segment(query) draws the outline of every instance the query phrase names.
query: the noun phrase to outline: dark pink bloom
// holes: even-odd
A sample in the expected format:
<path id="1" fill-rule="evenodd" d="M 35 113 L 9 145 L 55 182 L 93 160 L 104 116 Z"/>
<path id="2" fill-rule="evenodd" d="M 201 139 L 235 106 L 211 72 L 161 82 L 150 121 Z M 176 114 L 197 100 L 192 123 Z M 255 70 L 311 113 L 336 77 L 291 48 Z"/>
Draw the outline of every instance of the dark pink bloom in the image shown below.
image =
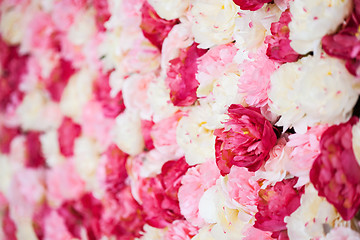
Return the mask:
<path id="1" fill-rule="evenodd" d="M 17 240 L 16 236 L 17 228 L 14 222 L 11 218 L 10 215 L 8 207 L 2 214 L 3 214 L 2 223 L 2 230 L 5 236 L 5 239 L 8 240 Z"/>
<path id="2" fill-rule="evenodd" d="M 289 29 L 288 25 L 291 21 L 291 14 L 289 10 L 285 10 L 282 14 L 278 22 L 271 23 L 271 31 L 272 35 L 267 37 L 265 41 L 268 44 L 267 53 L 266 53 L 269 58 L 275 60 L 280 63 L 293 62 L 297 61 L 300 55 L 291 48 L 290 44 L 289 33 Z"/>
<path id="3" fill-rule="evenodd" d="M 158 15 L 151 5 L 146 1 L 145 1 L 141 9 L 141 13 L 142 19 L 140 27 L 142 30 L 144 36 L 155 46 L 160 50 L 161 50 L 164 39 L 166 38 L 168 34 L 171 30 L 173 26 L 179 23 L 178 19 L 168 21 L 159 17 Z"/>
<path id="4" fill-rule="evenodd" d="M 180 51 L 180 56 L 170 61 L 170 67 L 167 74 L 166 82 L 170 89 L 170 96 L 172 103 L 176 106 L 189 106 L 193 104 L 197 99 L 196 91 L 199 85 L 199 83 L 196 78 L 196 75 L 198 67 L 198 58 L 205 54 L 207 50 L 197 48 L 198 44 L 194 43 L 189 47 Z"/>
<path id="5" fill-rule="evenodd" d="M 0 34 L 0 67 L 1 71 L 0 78 L 0 110 L 4 111 L 9 104 L 16 104 L 20 103 L 22 99 L 24 94 L 20 91 L 19 86 L 22 80 L 22 76 L 27 72 L 27 66 L 28 56 L 21 56 L 18 51 L 18 46 L 10 46 L 4 41 Z"/>
<path id="6" fill-rule="evenodd" d="M 116 236 L 116 239 L 127 240 L 132 240 L 137 237 L 140 237 L 145 223 L 144 218 L 144 213 L 142 208 L 136 201 L 133 197 L 129 186 L 127 186 L 118 192 L 117 191 L 116 196 L 110 195 L 105 195 L 103 200 L 104 204 L 104 211 L 102 217 L 101 223 L 101 227 L 102 231 L 105 236 L 109 236 L 113 235 Z"/>
<path id="7" fill-rule="evenodd" d="M 154 149 L 154 145 L 153 140 L 151 136 L 151 132 L 153 127 L 155 123 L 153 121 L 147 120 L 141 120 L 141 125 L 142 133 L 144 140 L 146 150 L 149 150 L 147 151 Z"/>
<path id="8" fill-rule="evenodd" d="M 282 236 L 282 239 L 286 239 L 286 224 L 284 221 L 285 216 L 290 216 L 300 205 L 300 200 L 301 196 L 304 192 L 304 186 L 300 189 L 295 189 L 294 186 L 297 182 L 298 178 L 294 178 L 290 179 L 287 179 L 277 183 L 273 186 L 269 186 L 265 189 L 259 190 L 259 198 L 258 211 L 255 216 L 256 220 L 254 227 L 264 231 L 268 231 L 273 232 L 272 237 L 277 237 Z"/>
<path id="9" fill-rule="evenodd" d="M 122 91 L 119 91 L 115 97 L 111 97 L 110 94 L 111 89 L 109 83 L 109 79 L 110 71 L 109 73 L 100 75 L 96 81 L 94 83 L 94 91 L 96 100 L 100 102 L 101 103 L 104 116 L 110 118 L 114 118 L 116 117 L 125 110 L 125 104 L 124 106 Z"/>
<path id="10" fill-rule="evenodd" d="M 269 152 L 276 143 L 277 138 L 272 126 L 261 114 L 259 109 L 251 107 L 246 108 L 238 104 L 232 104 L 227 111 L 230 118 L 225 124 L 225 128 L 215 130 L 214 134 L 216 137 L 215 148 L 216 160 L 218 168 L 223 176 L 229 173 L 232 166 L 245 167 L 250 171 L 257 171 L 261 166 L 269 157 Z"/>
<path id="11" fill-rule="evenodd" d="M 104 23 L 109 20 L 109 19 L 111 15 L 108 8 L 108 1 L 106 0 L 93 0 L 93 5 L 95 9 L 96 13 L 96 14 L 95 18 L 97 27 L 99 31 L 105 31 Z"/>
<path id="12" fill-rule="evenodd" d="M 128 154 L 127 154 L 122 151 L 114 144 L 113 144 L 108 147 L 108 148 L 105 153 L 106 159 L 105 170 L 106 178 L 105 176 L 106 191 L 111 194 L 115 194 L 125 187 L 125 180 L 128 176 L 125 165 L 128 157 Z"/>
<path id="13" fill-rule="evenodd" d="M 35 168 L 37 168 L 45 166 L 45 159 L 43 155 L 41 146 L 40 137 L 41 132 L 31 131 L 26 134 L 26 151 L 27 155 L 26 164 L 25 162 L 26 167 Z"/>
<path id="14" fill-rule="evenodd" d="M 175 220 L 183 220 L 184 218 L 180 212 L 178 197 L 178 192 L 181 182 L 182 177 L 186 172 L 189 167 L 184 158 L 183 157 L 178 160 L 168 161 L 163 165 L 161 173 L 156 176 L 156 177 L 144 179 L 139 193 L 146 216 L 145 217 L 145 221 L 151 226 L 159 228 L 163 228 L 167 226 Z"/>
<path id="15" fill-rule="evenodd" d="M 20 129 L 18 128 L 9 128 L 3 125 L 0 125 L 0 152 L 6 154 L 8 154 L 10 151 L 10 145 L 12 140 L 19 134 L 20 134 Z"/>
<path id="16" fill-rule="evenodd" d="M 72 119 L 68 117 L 64 117 L 60 126 L 58 129 L 58 138 L 60 151 L 64 156 L 69 157 L 73 155 L 74 153 L 74 146 L 75 140 L 81 133 L 81 126 L 73 121 Z"/>
<path id="17" fill-rule="evenodd" d="M 82 228 L 86 228 L 86 233 L 89 240 L 96 240 L 101 238 L 101 231 L 100 220 L 102 215 L 103 209 L 102 203 L 91 194 L 88 193 L 83 195 L 80 199 L 68 201 L 62 204 L 62 205 L 58 210 L 59 215 L 63 217 L 67 228 L 72 235 L 77 238 L 81 238 L 80 232 Z"/>
<path id="18" fill-rule="evenodd" d="M 266 3 L 272 2 L 274 0 L 233 0 L 234 3 L 240 7 L 240 9 L 245 10 L 249 10 L 254 11 L 259 9 Z"/>
<path id="19" fill-rule="evenodd" d="M 75 72 L 75 70 L 72 65 L 71 62 L 61 58 L 58 64 L 52 71 L 49 77 L 50 78 L 45 79 L 44 82 L 45 86 L 49 93 L 53 101 L 59 102 L 61 99 L 62 94 L 70 78 Z"/>
<path id="20" fill-rule="evenodd" d="M 332 35 L 327 35 L 323 37 L 322 42 L 322 46 L 324 50 L 328 55 L 342 59 L 346 60 L 346 67 L 350 73 L 356 76 L 360 76 L 360 70 L 358 70 L 360 63 L 360 41 L 358 37 L 359 33 L 360 19 L 360 0 L 354 0 L 354 7 L 353 12 L 343 27 L 339 32 Z"/>
<path id="21" fill-rule="evenodd" d="M 360 208 L 360 167 L 354 154 L 352 144 L 352 126 L 358 122 L 358 117 L 353 117 L 347 122 L 342 124 L 329 127 L 323 134 L 320 141 L 320 147 L 321 151 L 318 157 L 316 158 L 310 171 L 310 180 L 318 191 L 319 196 L 325 197 L 329 202 L 333 204 L 343 218 L 343 219 L 348 220 L 352 219 Z"/>

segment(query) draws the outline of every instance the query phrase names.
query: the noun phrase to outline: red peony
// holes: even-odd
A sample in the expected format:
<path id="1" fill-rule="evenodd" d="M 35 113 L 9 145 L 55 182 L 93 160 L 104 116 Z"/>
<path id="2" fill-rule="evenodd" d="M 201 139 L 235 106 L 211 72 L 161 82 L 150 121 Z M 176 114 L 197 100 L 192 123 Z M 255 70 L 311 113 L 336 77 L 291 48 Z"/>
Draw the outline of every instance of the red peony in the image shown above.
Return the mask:
<path id="1" fill-rule="evenodd" d="M 356 76 L 360 76 L 360 69 L 358 70 L 360 63 L 360 41 L 358 35 L 359 35 L 360 19 L 360 0 L 354 0 L 354 7 L 353 12 L 347 22 L 344 26 L 339 32 L 332 35 L 327 35 L 323 37 L 322 42 L 322 46 L 324 50 L 328 55 L 342 59 L 346 60 L 346 67 L 350 73 Z"/>
<path id="2" fill-rule="evenodd" d="M 169 21 L 161 18 L 158 15 L 151 5 L 146 1 L 145 1 L 141 9 L 141 13 L 142 19 L 140 27 L 142 30 L 144 36 L 155 46 L 160 50 L 161 50 L 164 39 L 166 38 L 168 34 L 171 30 L 173 26 L 179 23 L 178 19 Z"/>
<path id="3" fill-rule="evenodd" d="M 29 131 L 26 135 L 26 143 L 25 141 L 26 147 L 26 154 L 27 152 L 26 159 L 26 164 L 25 162 L 26 167 L 35 168 L 37 168 L 45 166 L 45 159 L 42 152 L 41 144 L 40 139 L 40 134 L 42 133 L 35 131 Z"/>
<path id="4" fill-rule="evenodd" d="M 273 1 L 274 0 L 233 0 L 234 3 L 240 7 L 240 9 L 245 10 L 249 10 L 254 11 L 260 9 L 265 3 L 269 3 Z"/>
<path id="5" fill-rule="evenodd" d="M 259 203 L 257 207 L 258 211 L 255 216 L 256 220 L 254 227 L 264 231 L 268 231 L 273 232 L 272 237 L 277 237 L 281 236 L 282 239 L 286 239 L 286 224 L 284 221 L 285 216 L 290 216 L 300 205 L 300 200 L 301 196 L 304 192 L 304 187 L 298 190 L 293 187 L 297 182 L 298 178 L 293 178 L 291 179 L 287 179 L 277 183 L 273 186 L 269 186 L 265 189 L 261 189 L 259 192 Z"/>
<path id="6" fill-rule="evenodd" d="M 318 157 L 316 158 L 310 171 L 310 180 L 318 191 L 319 196 L 326 197 L 327 201 L 333 204 L 343 218 L 343 219 L 348 220 L 352 219 L 360 208 L 360 167 L 353 152 L 352 141 L 352 126 L 358 122 L 358 117 L 353 117 L 348 122 L 338 125 L 331 126 L 323 134 L 320 141 L 320 149 L 321 151 Z"/>
<path id="7" fill-rule="evenodd" d="M 300 55 L 291 48 L 290 44 L 289 33 L 289 29 L 288 25 L 291 21 L 291 14 L 289 10 L 287 10 L 282 13 L 280 18 L 278 22 L 271 23 L 271 31 L 272 35 L 267 37 L 264 43 L 268 43 L 267 53 L 266 53 L 269 58 L 275 60 L 280 63 L 293 62 L 297 61 Z"/>
<path id="8" fill-rule="evenodd" d="M 160 173 L 156 177 L 144 179 L 139 194 L 142 201 L 142 205 L 145 213 L 146 214 L 145 221 L 150 225 L 157 228 L 163 228 L 167 226 L 175 220 L 183 220 L 184 218 L 180 212 L 178 197 L 178 192 L 181 182 L 182 177 L 190 166 L 186 162 L 184 156 L 178 160 L 169 161 L 164 164 Z"/>
<path id="9" fill-rule="evenodd" d="M 172 103 L 176 106 L 189 106 L 193 104 L 197 99 L 196 91 L 200 83 L 196 80 L 196 76 L 198 65 L 197 61 L 199 57 L 206 53 L 207 50 L 197 48 L 198 44 L 194 43 L 194 44 L 186 49 L 182 49 L 179 57 L 174 59 L 170 61 L 170 67 L 167 74 L 166 82 L 170 89 L 170 96 Z"/>
<path id="10" fill-rule="evenodd" d="M 73 121 L 72 119 L 68 117 L 64 117 L 60 126 L 58 129 L 58 138 L 60 151 L 64 156 L 69 157 L 73 155 L 74 153 L 74 145 L 76 138 L 80 136 L 81 132 L 81 126 Z"/>
<path id="11" fill-rule="evenodd" d="M 259 109 L 251 107 L 246 108 L 238 104 L 232 104 L 227 111 L 230 118 L 225 124 L 225 128 L 221 129 L 217 129 L 214 133 L 216 137 L 215 148 L 216 162 L 220 171 L 223 176 L 229 173 L 232 166 L 245 167 L 250 171 L 257 171 L 261 166 L 269 157 L 269 152 L 276 143 L 277 138 L 272 126 L 261 114 Z"/>
<path id="12" fill-rule="evenodd" d="M 124 106 L 122 91 L 119 91 L 115 97 L 111 97 L 110 94 L 111 88 L 109 84 L 109 79 L 110 71 L 106 74 L 100 75 L 96 81 L 94 83 L 94 91 L 96 100 L 100 102 L 102 107 L 102 109 L 104 116 L 110 118 L 114 118 L 116 117 L 125 110 L 125 104 Z"/>
<path id="13" fill-rule="evenodd" d="M 10 128 L 0 124 L 0 153 L 9 154 L 12 140 L 18 135 L 20 134 L 20 129 L 18 128 Z"/>

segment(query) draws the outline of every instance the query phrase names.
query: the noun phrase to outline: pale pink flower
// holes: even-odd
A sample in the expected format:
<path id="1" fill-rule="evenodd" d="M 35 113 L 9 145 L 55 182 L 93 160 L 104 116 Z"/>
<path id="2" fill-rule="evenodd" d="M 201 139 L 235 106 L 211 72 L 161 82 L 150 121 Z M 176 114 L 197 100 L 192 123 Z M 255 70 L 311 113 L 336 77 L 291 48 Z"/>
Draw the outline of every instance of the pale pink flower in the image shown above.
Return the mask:
<path id="1" fill-rule="evenodd" d="M 320 239 L 323 240 L 356 240 L 360 239 L 360 234 L 350 228 L 342 227 L 338 227 L 333 229 L 325 236 L 327 237 Z"/>
<path id="2" fill-rule="evenodd" d="M 263 231 L 259 229 L 252 227 L 254 226 L 248 226 L 250 227 L 246 228 L 244 232 L 243 231 L 244 238 L 241 239 L 244 240 L 273 240 L 272 236 L 271 238 L 272 233 L 267 231 Z"/>
<path id="3" fill-rule="evenodd" d="M 289 140 L 286 146 L 291 148 L 290 158 L 289 159 L 285 166 L 286 170 L 295 176 L 299 177 L 299 182 L 298 180 L 297 186 L 302 186 L 310 181 L 309 176 L 309 172 L 315 159 L 319 155 L 320 151 L 320 145 L 319 145 L 321 134 L 327 129 L 327 125 L 319 125 L 308 129 L 306 133 L 302 134 L 296 133 L 289 136 Z"/>
<path id="4" fill-rule="evenodd" d="M 65 225 L 63 218 L 55 211 L 51 211 L 46 217 L 44 223 L 44 240 L 69 240 L 73 239 L 72 235 L 70 234 Z"/>
<path id="5" fill-rule="evenodd" d="M 199 216 L 199 203 L 202 196 L 206 190 L 215 185 L 216 181 L 220 176 L 219 172 L 216 165 L 214 161 L 209 161 L 195 166 L 189 169 L 182 179 L 182 184 L 179 190 L 178 195 L 180 208 L 181 212 L 190 223 L 195 226 L 201 226 L 205 224 L 204 220 Z"/>
<path id="6" fill-rule="evenodd" d="M 170 225 L 168 230 L 164 238 L 164 240 L 189 240 L 198 233 L 198 229 L 192 225 L 188 222 L 184 220 L 176 220 Z"/>

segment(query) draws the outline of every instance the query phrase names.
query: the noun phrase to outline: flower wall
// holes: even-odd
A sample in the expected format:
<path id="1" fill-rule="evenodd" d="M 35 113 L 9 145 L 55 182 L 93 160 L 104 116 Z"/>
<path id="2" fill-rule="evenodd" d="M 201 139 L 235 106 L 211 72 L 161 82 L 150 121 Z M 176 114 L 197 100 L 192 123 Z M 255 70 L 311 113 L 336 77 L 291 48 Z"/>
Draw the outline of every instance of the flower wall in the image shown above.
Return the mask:
<path id="1" fill-rule="evenodd" d="M 347 240 L 360 239 L 360 106 L 357 102 L 360 92 L 360 0 L 27 0 L 0 0 L 0 240 L 72 240 L 159 240 L 272 240 Z"/>

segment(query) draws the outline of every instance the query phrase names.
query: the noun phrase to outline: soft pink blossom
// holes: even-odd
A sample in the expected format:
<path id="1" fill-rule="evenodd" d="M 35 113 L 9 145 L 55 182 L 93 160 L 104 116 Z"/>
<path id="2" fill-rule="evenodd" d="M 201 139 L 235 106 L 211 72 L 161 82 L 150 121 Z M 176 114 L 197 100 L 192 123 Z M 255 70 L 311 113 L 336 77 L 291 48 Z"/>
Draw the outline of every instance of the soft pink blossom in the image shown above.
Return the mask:
<path id="1" fill-rule="evenodd" d="M 162 46 L 164 40 L 175 24 L 179 23 L 179 19 L 171 20 L 167 20 L 160 18 L 156 12 L 150 4 L 146 1 L 145 1 L 141 9 L 142 17 L 142 19 L 140 27 L 142 30 L 144 36 L 155 46 L 160 50 L 161 50 Z"/>
<path id="2" fill-rule="evenodd" d="M 291 14 L 289 10 L 285 10 L 282 14 L 278 22 L 271 23 L 271 31 L 272 35 L 267 37 L 265 41 L 268 44 L 267 53 L 266 53 L 269 58 L 274 60 L 280 63 L 293 62 L 297 61 L 300 55 L 293 50 L 290 45 L 289 33 L 289 29 L 288 25 L 291 20 Z"/>
<path id="3" fill-rule="evenodd" d="M 195 226 L 201 226 L 205 224 L 204 220 L 199 216 L 199 203 L 202 196 L 206 190 L 215 185 L 216 181 L 220 176 L 218 169 L 214 161 L 207 161 L 207 162 L 200 164 L 188 169 L 186 173 L 183 177 L 181 182 L 182 184 L 178 191 L 179 203 L 181 212 L 190 223 Z"/>
<path id="4" fill-rule="evenodd" d="M 350 228 L 344 227 L 338 227 L 333 229 L 326 235 L 326 236 L 323 240 L 355 240 L 360 239 L 360 234 Z"/>
<path id="5" fill-rule="evenodd" d="M 348 122 L 331 126 L 322 134 L 320 142 L 320 153 L 314 162 L 310 171 L 310 179 L 313 185 L 318 191 L 319 196 L 325 197 L 338 211 L 344 220 L 349 220 L 353 218 L 360 208 L 360 175 L 358 174 L 360 171 L 360 167 L 354 153 L 352 143 L 352 126 L 360 120 L 356 117 L 352 117 Z"/>
<path id="6" fill-rule="evenodd" d="M 70 234 L 65 225 L 64 220 L 56 211 L 51 211 L 46 217 L 44 223 L 44 240 L 69 240 L 73 239 L 72 235 Z"/>
<path id="7" fill-rule="evenodd" d="M 198 228 L 195 227 L 188 222 L 184 220 L 175 220 L 169 227 L 169 228 L 164 238 L 164 240 L 189 240 L 198 233 Z"/>
<path id="8" fill-rule="evenodd" d="M 215 130 L 216 141 L 215 146 L 216 161 L 220 171 L 223 176 L 229 173 L 232 166 L 245 167 L 250 171 L 257 171 L 261 166 L 269 157 L 269 153 L 271 149 L 276 143 L 276 135 L 271 125 L 260 113 L 259 109 L 251 107 L 246 108 L 238 104 L 232 104 L 228 110 L 229 119 L 224 123 L 225 128 Z"/>
<path id="9" fill-rule="evenodd" d="M 57 131 L 58 133 L 58 139 L 60 151 L 63 155 L 67 157 L 71 157 L 74 153 L 74 146 L 76 138 L 80 136 L 81 132 L 81 126 L 73 121 L 72 119 L 68 117 L 64 117 L 60 126 Z"/>
<path id="10" fill-rule="evenodd" d="M 58 206 L 62 203 L 67 200 L 72 200 L 77 198 L 81 196 L 85 189 L 85 184 L 79 175 L 76 170 L 73 162 L 71 159 L 67 159 L 67 161 L 48 170 L 46 174 L 47 197 L 50 204 L 55 204 L 53 205 Z"/>
<path id="11" fill-rule="evenodd" d="M 52 15 L 51 15 L 56 28 L 60 31 L 62 31 L 66 32 L 75 21 L 76 18 L 78 14 L 82 14 L 84 12 L 80 11 L 86 6 L 86 1 L 88 0 L 63 0 L 61 1 L 55 1 L 54 4 L 53 8 Z"/>
<path id="12" fill-rule="evenodd" d="M 111 118 L 107 118 L 102 114 L 98 114 L 102 112 L 102 107 L 100 102 L 94 101 L 89 101 L 83 108 L 81 119 L 81 129 L 83 134 L 91 137 L 97 140 L 97 141 L 104 150 L 110 145 L 111 141 L 111 132 L 115 124 L 115 120 Z"/>
<path id="13" fill-rule="evenodd" d="M 246 168 L 238 167 L 232 167 L 230 173 L 226 176 L 228 177 L 226 187 L 229 196 L 232 200 L 237 202 L 241 207 L 243 209 L 248 213 L 253 215 L 257 212 L 258 198 L 258 192 L 260 189 L 260 185 L 254 180 L 251 178 L 254 176 L 254 172 L 249 172 Z"/>
<path id="14" fill-rule="evenodd" d="M 243 233 L 244 237 L 243 236 L 242 240 L 273 240 L 272 236 L 271 238 L 272 233 L 267 231 L 263 231 L 253 227 L 254 226 L 251 226 L 247 228 L 246 229 Z"/>
<path id="15" fill-rule="evenodd" d="M 266 105 L 268 98 L 267 92 L 270 86 L 270 77 L 272 74 L 279 66 L 276 62 L 269 59 L 266 54 L 266 49 L 263 47 L 258 50 L 258 52 L 249 54 L 249 60 L 246 60 L 239 66 L 243 71 L 241 75 L 240 75 L 238 88 L 240 93 L 245 93 L 245 100 L 248 105 L 255 107 L 263 107 Z M 261 66 L 261 68 L 258 67 Z"/>
<path id="16" fill-rule="evenodd" d="M 261 189 L 259 192 L 259 198 L 258 211 L 255 216 L 256 220 L 254 227 L 264 231 L 268 231 L 273 232 L 272 237 L 276 237 L 280 235 L 283 235 L 286 230 L 286 224 L 284 221 L 285 216 L 289 216 L 293 212 L 300 206 L 300 198 L 304 191 L 304 188 L 299 189 L 293 188 L 297 181 L 297 178 L 293 178 L 291 179 L 287 179 L 277 183 L 273 186 L 269 186 L 265 189 Z"/>
<path id="17" fill-rule="evenodd" d="M 298 184 L 305 184 L 310 181 L 309 176 L 309 172 L 315 159 L 319 155 L 320 151 L 320 138 L 323 133 L 328 127 L 325 125 L 319 125 L 308 129 L 306 133 L 302 134 L 296 133 L 289 136 L 289 140 L 286 146 L 291 148 L 291 151 L 289 160 L 286 164 L 286 169 L 293 175 L 299 177 Z"/>
<path id="18" fill-rule="evenodd" d="M 193 104 L 197 99 L 196 91 L 198 87 L 199 83 L 196 79 L 196 74 L 198 66 L 198 60 L 207 50 L 202 49 L 198 49 L 196 42 L 188 48 L 180 50 L 180 56 L 170 61 L 170 67 L 167 73 L 166 83 L 170 89 L 170 96 L 172 103 L 176 106 L 189 106 Z"/>
<path id="19" fill-rule="evenodd" d="M 249 10 L 254 11 L 260 9 L 265 3 L 269 3 L 273 1 L 271 0 L 233 0 L 235 4 L 236 4 L 241 8 L 239 9 L 245 10 Z"/>

